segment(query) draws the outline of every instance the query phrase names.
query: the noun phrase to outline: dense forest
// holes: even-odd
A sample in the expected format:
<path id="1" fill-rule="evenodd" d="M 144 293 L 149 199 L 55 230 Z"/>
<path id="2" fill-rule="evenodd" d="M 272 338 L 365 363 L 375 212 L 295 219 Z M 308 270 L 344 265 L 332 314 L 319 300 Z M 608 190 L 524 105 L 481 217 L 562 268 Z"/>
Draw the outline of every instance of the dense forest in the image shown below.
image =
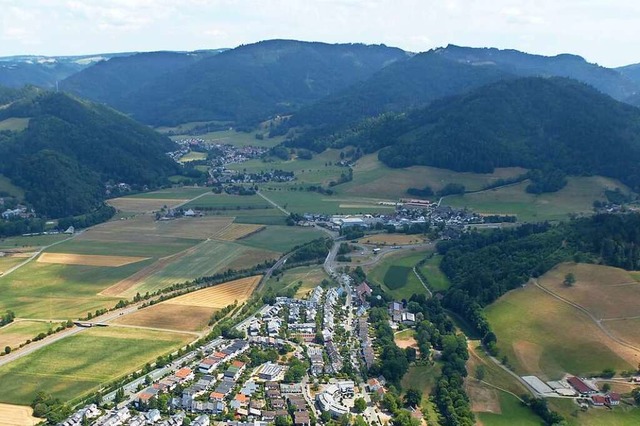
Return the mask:
<path id="1" fill-rule="evenodd" d="M 180 173 L 180 167 L 164 153 L 174 149 L 174 142 L 106 107 L 85 102 L 63 94 L 42 92 L 28 95 L 14 102 L 10 107 L 0 110 L 0 121 L 14 117 L 30 118 L 28 127 L 20 132 L 6 133 L 0 136 L 0 172 L 25 190 L 26 201 L 33 206 L 38 214 L 56 218 L 79 215 L 90 212 L 100 206 L 105 196 L 105 182 L 126 182 L 135 188 L 156 187 L 167 183 L 168 176 Z"/>
<path id="2" fill-rule="evenodd" d="M 319 151 L 329 146 L 357 145 L 367 152 L 379 151 L 379 159 L 391 167 L 405 167 L 413 165 L 427 165 L 459 171 L 490 173 L 497 167 L 517 166 L 546 171 L 532 176 L 533 182 L 530 192 L 536 193 L 557 190 L 566 182 L 564 175 L 602 175 L 619 179 L 634 188 L 640 188 L 640 111 L 610 98 L 583 84 L 564 78 L 525 78 L 498 82 L 472 91 L 464 95 L 433 102 L 429 107 L 404 114 L 387 114 L 363 121 L 342 133 L 322 138 L 296 138 L 289 143 Z"/>
<path id="3" fill-rule="evenodd" d="M 497 230 L 487 233 L 474 232 L 466 234 L 459 240 L 442 241 L 437 245 L 438 252 L 444 256 L 440 267 L 453 284 L 444 296 L 444 305 L 468 319 L 483 337 L 491 331 L 481 309 L 508 291 L 526 283 L 530 278 L 540 276 L 561 262 L 570 261 L 599 263 L 631 270 L 640 269 L 640 214 L 611 215 L 605 214 L 575 220 L 554 226 L 547 224 L 536 224 L 524 225 L 512 230 Z"/>

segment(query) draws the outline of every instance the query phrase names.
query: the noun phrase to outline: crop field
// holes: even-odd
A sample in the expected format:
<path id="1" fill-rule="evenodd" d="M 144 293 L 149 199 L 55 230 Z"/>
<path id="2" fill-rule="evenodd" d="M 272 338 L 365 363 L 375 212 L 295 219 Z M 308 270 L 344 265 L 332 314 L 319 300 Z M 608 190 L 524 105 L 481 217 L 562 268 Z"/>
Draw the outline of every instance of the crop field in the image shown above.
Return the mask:
<path id="1" fill-rule="evenodd" d="M 149 243 L 145 242 L 140 236 L 132 235 L 128 241 L 126 235 L 121 235 L 122 241 L 103 240 L 97 239 L 90 239 L 94 237 L 90 230 L 71 240 L 67 241 L 49 248 L 45 251 L 48 253 L 70 253 L 86 255 L 101 255 L 108 256 L 116 254 L 123 256 L 161 258 L 175 254 L 191 247 L 199 243 L 199 240 L 180 238 L 165 238 L 153 240 Z"/>
<path id="2" fill-rule="evenodd" d="M 358 240 L 359 243 L 381 245 L 400 245 L 419 244 L 425 242 L 425 238 L 422 237 L 422 235 L 411 235 L 395 233 L 382 233 L 380 234 L 368 235 Z"/>
<path id="3" fill-rule="evenodd" d="M 598 319 L 621 319 L 640 316 L 640 307 L 637 302 L 640 298 L 640 283 L 633 278 L 627 271 L 617 268 L 598 265 L 565 263 L 558 266 L 542 276 L 539 280 L 539 284 L 559 295 L 585 308 Z M 571 287 L 562 284 L 567 273 L 573 273 L 577 282 Z M 631 343 L 637 343 L 640 347 L 640 340 Z"/>
<path id="4" fill-rule="evenodd" d="M 0 367 L 0 402 L 27 405 L 32 401 L 38 391 L 45 389 L 54 396 L 67 401 L 87 394 L 104 384 L 140 368 L 148 361 L 173 351 L 194 339 L 191 335 L 114 327 L 90 329 L 51 344 L 13 362 Z"/>
<path id="5" fill-rule="evenodd" d="M 42 420 L 33 416 L 33 411 L 30 407 L 24 406 L 5 404 L 0 404 L 0 426 L 34 426 L 42 422 Z"/>
<path id="6" fill-rule="evenodd" d="M 19 132 L 26 129 L 28 126 L 31 118 L 22 118 L 12 117 L 4 120 L 0 121 L 0 131 L 10 131 Z"/>
<path id="7" fill-rule="evenodd" d="M 156 221 L 151 215 L 140 215 L 131 219 L 109 222 L 95 226 L 74 239 L 77 240 L 117 241 L 126 242 L 140 242 L 150 244 L 159 243 L 164 244 L 168 240 L 176 238 L 199 240 L 207 239 L 224 228 L 232 222 L 234 218 L 213 216 L 201 217 L 182 218 L 166 221 Z"/>
<path id="8" fill-rule="evenodd" d="M 326 235 L 324 232 L 312 227 L 311 228 L 290 226 L 268 226 L 267 228 L 257 233 L 251 235 L 241 240 L 241 244 L 252 247 L 269 250 L 277 251 L 282 253 L 287 252 L 294 248 Z"/>
<path id="9" fill-rule="evenodd" d="M 29 321 L 17 320 L 1 328 L 0 329 L 0 346 L 3 350 L 7 346 L 15 349 L 17 347 L 28 340 L 32 339 L 41 333 L 46 333 L 50 328 L 54 328 L 54 329 L 60 325 L 59 323 L 52 323 L 37 321 Z"/>
<path id="10" fill-rule="evenodd" d="M 171 299 L 165 303 L 173 305 L 181 305 L 221 309 L 237 301 L 239 304 L 245 302 L 250 296 L 262 277 L 259 275 L 244 278 L 220 284 L 190 293 Z"/>
<path id="11" fill-rule="evenodd" d="M 455 172 L 450 170 L 424 166 L 414 166 L 402 169 L 389 168 L 377 159 L 377 154 L 370 154 L 359 159 L 354 168 L 353 181 L 334 187 L 339 194 L 363 197 L 384 198 L 394 200 L 410 197 L 406 192 L 407 188 L 414 187 L 422 188 L 428 184 L 435 192 L 449 183 L 459 183 L 464 185 L 467 190 L 478 190 L 499 179 L 512 178 L 525 173 L 526 169 L 516 168 L 508 168 L 496 169 L 494 173 L 488 174 L 466 173 Z"/>
<path id="12" fill-rule="evenodd" d="M 395 208 L 391 206 L 380 205 L 379 202 L 389 200 L 366 198 L 357 198 L 335 195 L 331 196 L 309 191 L 298 191 L 289 189 L 285 187 L 278 190 L 263 189 L 261 193 L 288 211 L 301 214 L 311 212 L 331 215 L 336 214 L 382 213 L 388 213 L 393 212 Z"/>
<path id="13" fill-rule="evenodd" d="M 142 213 L 158 211 L 164 208 L 169 208 L 188 201 L 188 199 L 172 199 L 150 198 L 121 197 L 108 200 L 107 203 L 119 210 L 123 212 L 136 213 Z"/>
<path id="14" fill-rule="evenodd" d="M 239 210 L 233 211 L 234 223 L 243 223 L 265 225 L 286 225 L 287 216 L 278 209 L 272 208 L 274 209 L 246 210 Z"/>
<path id="15" fill-rule="evenodd" d="M 142 327 L 146 327 L 193 332 L 201 331 L 206 328 L 211 317 L 217 310 L 213 308 L 184 305 L 177 305 L 166 303 L 161 303 L 137 311 L 131 314 L 116 319 L 113 323 Z"/>
<path id="16" fill-rule="evenodd" d="M 368 271 L 368 277 L 374 282 L 378 283 L 396 299 L 408 299 L 415 293 L 425 293 L 427 292 L 412 269 L 416 264 L 426 256 L 428 252 L 422 251 L 409 250 L 397 253 L 387 254 L 382 261 L 377 263 L 373 268 Z M 388 282 L 393 288 L 389 287 Z"/>
<path id="17" fill-rule="evenodd" d="M 134 194 L 129 196 L 123 198 L 161 199 L 174 200 L 189 200 L 211 191 L 210 189 L 205 187 L 177 187 L 173 188 L 163 189 L 151 192 Z"/>
<path id="18" fill-rule="evenodd" d="M 298 267 L 285 270 L 283 274 L 277 278 L 271 277 L 264 287 L 265 291 L 271 290 L 276 291 L 287 289 L 301 283 L 301 285 L 295 296 L 300 298 L 304 297 L 324 280 L 329 278 L 321 265 Z"/>
<path id="19" fill-rule="evenodd" d="M 207 154 L 203 152 L 200 152 L 192 151 L 184 155 L 178 160 L 182 163 L 186 163 L 192 161 L 206 160 L 207 158 Z"/>
<path id="20" fill-rule="evenodd" d="M 450 196 L 443 199 L 443 204 L 455 207 L 467 207 L 479 213 L 486 214 L 510 214 L 517 215 L 519 221 L 566 220 L 571 213 L 591 213 L 593 208 L 593 200 L 605 200 L 604 191 L 608 189 L 620 188 L 626 189 L 623 185 L 613 179 L 597 177 L 570 177 L 566 187 L 557 192 L 537 195 L 527 193 L 525 189 L 530 182 L 526 181 L 516 185 L 470 194 Z"/>
<path id="21" fill-rule="evenodd" d="M 133 281 L 133 285 L 129 285 L 117 295 L 121 297 L 133 297 L 138 292 L 142 294 L 164 288 L 175 283 L 180 283 L 203 276 L 209 276 L 227 269 L 244 269 L 269 260 L 279 258 L 279 253 L 262 249 L 254 249 L 240 244 L 211 240 L 202 243 L 165 262 L 159 267 L 151 265 L 150 270 L 140 271 L 140 275 L 126 278 L 123 282 Z M 120 283 L 116 286 L 121 289 Z"/>
<path id="22" fill-rule="evenodd" d="M 5 272 L 15 266 L 26 260 L 24 258 L 13 256 L 2 256 L 4 257 L 0 257 L 0 276 Z"/>
<path id="23" fill-rule="evenodd" d="M 587 374 L 599 372 L 606 368 L 613 368 L 618 371 L 635 368 L 638 361 L 638 353 L 618 343 L 608 336 L 584 313 L 572 306 L 555 298 L 533 284 L 529 284 L 524 288 L 512 290 L 486 309 L 486 315 L 497 337 L 500 352 L 508 357 L 510 363 L 518 374 L 531 374 L 547 379 L 559 379 L 564 373 L 579 374 Z"/>
<path id="24" fill-rule="evenodd" d="M 429 259 L 421 266 L 419 268 L 423 274 L 427 277 L 427 283 L 433 291 L 443 291 L 448 289 L 451 284 L 445 274 L 440 270 L 439 266 L 442 260 L 442 256 L 438 255 L 434 255 Z"/>
<path id="25" fill-rule="evenodd" d="M 84 255 L 65 253 L 44 253 L 38 257 L 37 262 L 43 263 L 69 265 L 101 266 L 104 267 L 119 267 L 150 259 L 143 257 L 117 256 L 93 255 Z"/>
<path id="26" fill-rule="evenodd" d="M 209 193 L 199 198 L 188 203 L 183 207 L 188 208 L 201 208 L 226 211 L 230 211 L 229 215 L 233 216 L 233 211 L 238 210 L 265 209 L 273 208 L 271 204 L 258 195 L 247 195 L 243 196 L 239 195 L 219 194 Z"/>
<path id="27" fill-rule="evenodd" d="M 232 223 L 218 233 L 212 236 L 214 238 L 218 240 L 227 241 L 233 241 L 245 238 L 251 235 L 255 234 L 264 230 L 266 226 L 262 225 L 246 224 L 242 224 Z"/>

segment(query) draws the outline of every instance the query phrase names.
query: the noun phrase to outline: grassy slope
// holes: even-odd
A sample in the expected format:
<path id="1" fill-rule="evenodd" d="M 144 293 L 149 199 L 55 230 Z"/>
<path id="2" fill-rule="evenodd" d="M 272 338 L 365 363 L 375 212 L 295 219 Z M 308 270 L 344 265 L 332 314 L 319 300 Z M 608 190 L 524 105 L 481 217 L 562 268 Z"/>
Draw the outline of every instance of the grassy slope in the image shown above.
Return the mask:
<path id="1" fill-rule="evenodd" d="M 66 400 L 73 399 L 88 393 L 105 383 L 113 380 L 141 367 L 148 361 L 176 349 L 190 340 L 192 336 L 143 330 L 102 328 L 89 330 L 54 343 L 0 368 L 0 402 L 28 405 L 39 390 L 45 390 L 54 396 Z"/>
<path id="2" fill-rule="evenodd" d="M 443 256 L 435 255 L 432 258 L 428 259 L 426 263 L 419 268 L 427 278 L 427 283 L 433 291 L 443 291 L 448 289 L 451 285 L 448 279 L 440 269 L 439 266 Z"/>
<path id="3" fill-rule="evenodd" d="M 527 182 L 497 189 L 470 194 L 452 196 L 444 198 L 443 203 L 454 207 L 467 207 L 479 213 L 496 214 L 516 214 L 520 221 L 566 220 L 570 213 L 591 213 L 593 201 L 605 199 L 604 189 L 625 188 L 622 184 L 614 180 L 601 177 L 571 177 L 566 187 L 555 193 L 537 195 L 526 193 Z"/>
<path id="4" fill-rule="evenodd" d="M 412 271 L 408 275 L 406 285 L 393 289 L 389 288 L 385 283 L 385 277 L 390 267 L 394 265 L 412 268 L 422 259 L 426 256 L 426 252 L 409 251 L 409 252 L 394 253 L 385 257 L 382 262 L 378 263 L 375 267 L 368 272 L 368 278 L 372 281 L 382 286 L 385 291 L 390 293 L 394 298 L 399 300 L 404 298 L 408 299 L 415 293 L 426 293 L 426 289 L 422 285 L 417 277 Z"/>
<path id="5" fill-rule="evenodd" d="M 0 192 L 5 192 L 12 196 L 13 196 L 19 199 L 24 199 L 24 191 L 20 188 L 11 183 L 11 180 L 5 176 L 0 174 Z"/>
<path id="6" fill-rule="evenodd" d="M 278 279 L 273 277 L 269 279 L 263 289 L 265 291 L 272 289 L 276 291 L 288 288 L 297 285 L 301 280 L 302 284 L 295 297 L 304 297 L 310 291 L 321 283 L 323 279 L 329 279 L 321 265 L 315 265 L 313 266 L 299 267 L 286 270 Z"/>

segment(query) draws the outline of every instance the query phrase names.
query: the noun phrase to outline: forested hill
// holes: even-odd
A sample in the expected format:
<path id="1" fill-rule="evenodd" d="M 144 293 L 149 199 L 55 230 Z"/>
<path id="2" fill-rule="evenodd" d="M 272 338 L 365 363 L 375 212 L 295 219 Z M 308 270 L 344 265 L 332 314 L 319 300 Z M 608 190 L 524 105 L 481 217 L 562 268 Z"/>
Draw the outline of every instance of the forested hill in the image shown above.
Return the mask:
<path id="1" fill-rule="evenodd" d="M 616 178 L 636 189 L 640 187 L 640 110 L 604 95 L 584 84 L 565 78 L 525 78 L 498 82 L 472 91 L 466 94 L 434 102 L 431 106 L 405 114 L 389 116 L 365 122 L 336 138 L 323 140 L 325 145 L 309 147 L 320 149 L 327 145 L 342 146 L 349 144 L 362 147 L 366 152 L 373 152 L 381 148 L 379 159 L 391 167 L 405 167 L 413 165 L 427 165 L 459 171 L 490 172 L 497 167 L 519 166 L 532 169 L 557 170 L 576 175 L 601 175 Z"/>
<path id="2" fill-rule="evenodd" d="M 118 57 L 99 62 L 75 74 L 60 82 L 60 89 L 67 91 L 93 101 L 105 103 L 116 108 L 121 107 L 124 100 L 133 92 L 168 73 L 175 71 L 190 65 L 205 57 L 212 56 L 220 52 L 218 49 L 192 52 L 159 52 L 139 53 L 128 56 Z"/>
<path id="3" fill-rule="evenodd" d="M 399 49 L 378 45 L 316 43 L 284 40 L 270 40 L 240 47 L 201 60 L 192 65 L 165 75 L 131 94 L 121 106 L 122 110 L 132 114 L 137 120 L 154 125 L 213 120 L 248 122 L 266 118 L 272 114 L 287 113 L 371 76 L 375 72 L 395 61 L 407 59 L 407 53 Z"/>
<path id="4" fill-rule="evenodd" d="M 0 172 L 25 190 L 25 198 L 39 213 L 52 217 L 61 217 L 85 213 L 96 207 L 104 198 L 106 181 L 125 182 L 131 185 L 152 187 L 167 183 L 168 176 L 179 172 L 179 167 L 164 153 L 174 149 L 173 141 L 107 107 L 79 100 L 64 94 L 45 92 L 27 96 L 0 110 L 0 123 L 6 119 L 29 118 L 28 126 L 22 131 L 0 133 Z"/>

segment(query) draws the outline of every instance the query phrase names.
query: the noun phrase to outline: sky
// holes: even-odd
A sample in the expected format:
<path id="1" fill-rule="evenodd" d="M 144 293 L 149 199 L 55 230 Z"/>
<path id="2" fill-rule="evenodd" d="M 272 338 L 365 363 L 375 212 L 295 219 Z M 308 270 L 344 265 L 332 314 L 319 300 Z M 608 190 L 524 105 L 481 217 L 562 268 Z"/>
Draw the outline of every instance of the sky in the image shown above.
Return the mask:
<path id="1" fill-rule="evenodd" d="M 72 55 L 117 52 L 171 50 L 189 50 L 234 47 L 267 39 L 281 38 L 334 43 L 356 42 L 394 46 L 415 52 L 420 52 L 450 44 L 478 47 L 511 48 L 527 52 L 548 55 L 571 53 L 585 57 L 588 61 L 611 67 L 640 62 L 640 1 L 634 0 L 297 0 L 0 0 L 0 56 L 29 54 L 46 55 Z"/>

